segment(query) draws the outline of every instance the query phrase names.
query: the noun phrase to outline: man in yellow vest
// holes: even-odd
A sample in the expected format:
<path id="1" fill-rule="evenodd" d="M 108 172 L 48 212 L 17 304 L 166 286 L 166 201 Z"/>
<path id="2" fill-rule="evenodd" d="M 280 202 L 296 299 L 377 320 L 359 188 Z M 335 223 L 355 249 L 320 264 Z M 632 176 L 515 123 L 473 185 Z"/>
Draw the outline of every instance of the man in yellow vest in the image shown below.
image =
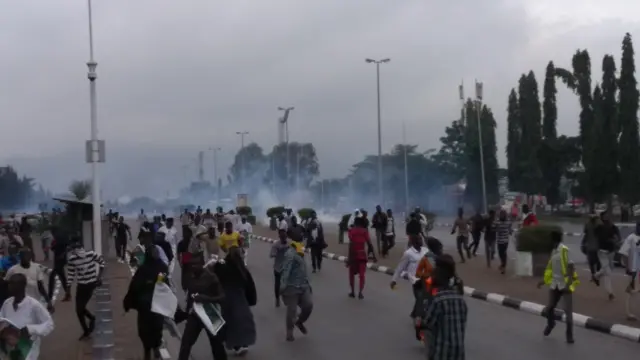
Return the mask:
<path id="1" fill-rule="evenodd" d="M 566 325 L 566 339 L 567 343 L 574 343 L 573 332 L 573 310 L 572 295 L 579 282 L 574 264 L 569 255 L 569 248 L 562 243 L 563 234 L 559 231 L 555 231 L 550 234 L 553 247 L 549 261 L 544 273 L 544 279 L 538 283 L 538 288 L 547 285 L 550 289 L 549 302 L 546 309 L 547 325 L 544 331 L 544 335 L 548 336 L 556 325 L 555 314 L 555 309 L 561 299 L 564 299 L 564 309 Z"/>

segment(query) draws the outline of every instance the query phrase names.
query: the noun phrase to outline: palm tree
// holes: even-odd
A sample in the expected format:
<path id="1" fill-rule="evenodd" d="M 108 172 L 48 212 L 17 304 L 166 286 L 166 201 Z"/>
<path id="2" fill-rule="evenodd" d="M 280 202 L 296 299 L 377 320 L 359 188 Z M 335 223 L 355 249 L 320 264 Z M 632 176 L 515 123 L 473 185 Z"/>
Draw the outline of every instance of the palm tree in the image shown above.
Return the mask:
<path id="1" fill-rule="evenodd" d="M 90 180 L 75 180 L 70 184 L 69 189 L 70 193 L 78 200 L 83 200 L 87 198 L 91 193 L 91 188 L 92 188 Z"/>

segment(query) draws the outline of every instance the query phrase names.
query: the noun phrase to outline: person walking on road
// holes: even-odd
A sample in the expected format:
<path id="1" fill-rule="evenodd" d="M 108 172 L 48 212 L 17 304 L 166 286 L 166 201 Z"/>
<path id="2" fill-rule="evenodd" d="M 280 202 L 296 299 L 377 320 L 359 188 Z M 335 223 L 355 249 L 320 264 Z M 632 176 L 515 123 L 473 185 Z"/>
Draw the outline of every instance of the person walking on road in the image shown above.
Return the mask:
<path id="1" fill-rule="evenodd" d="M 76 282 L 76 297 L 75 309 L 83 332 L 79 340 L 84 340 L 88 339 L 95 328 L 95 316 L 87 310 L 87 306 L 92 296 L 95 289 L 101 285 L 103 272 L 105 263 L 103 257 L 92 251 L 85 250 L 82 246 L 82 239 L 76 237 L 72 242 L 70 251 L 68 257 L 67 269 L 70 283 Z M 89 319 L 89 325 L 86 324 L 86 319 Z"/>
<path id="2" fill-rule="evenodd" d="M 433 285 L 436 291 L 426 308 L 426 314 L 422 325 L 428 333 L 426 343 L 428 360 L 465 360 L 465 339 L 468 310 L 464 295 L 462 283 L 456 275 L 455 262 L 450 255 L 442 255 L 437 258 L 433 276 Z"/>
<path id="3" fill-rule="evenodd" d="M 67 256 L 69 244 L 69 237 L 56 227 L 52 227 L 51 232 L 53 239 L 51 243 L 51 249 L 53 253 L 53 268 L 49 275 L 48 294 L 50 299 L 53 295 L 56 277 L 60 279 L 64 292 L 65 290 L 65 295 L 62 301 L 66 302 L 71 300 L 71 293 L 69 283 L 68 284 L 65 268 L 67 261 Z"/>
<path id="4" fill-rule="evenodd" d="M 280 281 L 280 291 L 286 308 L 286 341 L 295 341 L 293 333 L 295 327 L 299 328 L 302 334 L 307 334 L 307 329 L 305 323 L 311 315 L 313 308 L 313 302 L 311 292 L 311 287 L 304 257 L 304 248 L 301 242 L 292 242 L 290 249 L 286 252 Z M 298 306 L 301 312 L 298 315 Z"/>
<path id="5" fill-rule="evenodd" d="M 5 279 L 8 280 L 13 274 L 23 274 L 27 280 L 27 294 L 36 299 L 42 297 L 47 305 L 47 309 L 52 313 L 54 309 L 51 299 L 44 286 L 44 271 L 40 265 L 32 261 L 31 249 L 26 248 L 21 249 L 19 254 L 20 258 L 19 263 L 10 268 L 5 275 Z"/>
<path id="6" fill-rule="evenodd" d="M 31 255 L 35 262 L 35 257 L 32 236 L 33 228 L 29 222 L 27 216 L 23 216 L 20 222 L 19 229 L 20 235 L 23 240 L 24 247 L 28 248 L 32 255 Z"/>
<path id="7" fill-rule="evenodd" d="M 491 209 L 489 212 L 488 217 L 485 219 L 484 230 L 485 256 L 486 260 L 487 268 L 491 268 L 491 263 L 495 256 L 496 250 L 497 232 L 497 228 L 496 215 L 495 210 Z"/>
<path id="8" fill-rule="evenodd" d="M 463 251 L 466 251 L 467 257 L 471 259 L 471 254 L 468 241 L 469 239 L 469 221 L 464 218 L 464 212 L 462 208 L 458 208 L 458 215 L 453 225 L 451 232 L 452 235 L 456 233 L 457 229 L 456 245 L 458 253 L 461 259 L 461 263 L 465 263 L 465 257 Z"/>
<path id="9" fill-rule="evenodd" d="M 387 215 L 382 211 L 382 207 L 380 205 L 376 205 L 376 211 L 372 218 L 372 226 L 375 230 L 376 240 L 376 248 L 377 254 L 381 256 L 383 251 L 383 243 L 386 232 L 387 224 Z"/>
<path id="10" fill-rule="evenodd" d="M 232 247 L 223 261 L 219 261 L 212 265 L 215 273 L 218 277 L 225 295 L 221 302 L 221 313 L 226 322 L 224 333 L 225 346 L 234 351 L 236 356 L 241 356 L 247 353 L 249 347 L 256 343 L 256 327 L 251 307 L 257 304 L 257 293 L 253 277 L 245 265 L 241 249 L 237 247 Z"/>
<path id="11" fill-rule="evenodd" d="M 4 301 L 0 311 L 0 318 L 6 319 L 20 329 L 19 337 L 32 340 L 31 348 L 26 359 L 31 360 L 38 360 L 40 351 L 41 338 L 50 334 L 54 329 L 54 323 L 52 317 L 42 304 L 37 300 L 27 295 L 26 291 L 27 283 L 27 279 L 25 275 L 17 272 L 10 277 L 8 287 L 11 297 Z M 13 354 L 14 350 L 9 353 L 9 359 L 22 359 L 23 354 Z"/>
<path id="12" fill-rule="evenodd" d="M 154 290 L 159 274 L 168 274 L 168 267 L 159 257 L 157 248 L 154 246 L 147 246 L 145 252 L 145 261 L 135 272 L 129 286 L 128 291 L 123 300 L 123 306 L 125 313 L 134 308 L 137 312 L 137 322 L 138 334 L 143 346 L 144 356 L 144 360 L 151 360 L 153 352 L 153 359 L 161 359 L 159 350 L 162 343 L 162 335 L 164 320 L 163 316 L 151 311 Z"/>
<path id="13" fill-rule="evenodd" d="M 306 227 L 307 245 L 309 247 L 310 251 L 312 266 L 312 272 L 320 271 L 322 267 L 323 256 L 322 254 L 327 245 L 325 241 L 323 228 L 322 224 L 318 218 L 316 212 L 312 211 Z"/>
<path id="14" fill-rule="evenodd" d="M 220 249 L 226 253 L 233 247 L 240 247 L 242 244 L 242 239 L 239 233 L 234 230 L 234 225 L 230 220 L 225 223 L 225 231 L 218 237 L 218 241 Z"/>
<path id="15" fill-rule="evenodd" d="M 124 217 L 120 216 L 117 224 L 115 230 L 116 235 L 115 239 L 116 249 L 116 254 L 120 263 L 124 263 L 127 250 L 127 246 L 128 240 L 132 238 L 130 229 L 129 225 L 124 222 Z"/>
<path id="16" fill-rule="evenodd" d="M 251 243 L 251 236 L 253 232 L 252 226 L 247 220 L 246 216 L 242 216 L 239 224 L 237 225 L 237 229 L 243 240 L 242 243 L 243 247 L 241 248 L 245 265 L 247 265 L 248 256 Z"/>
<path id="17" fill-rule="evenodd" d="M 140 213 L 138 216 L 138 222 L 139 226 L 144 226 L 142 225 L 146 222 L 148 222 L 148 218 L 144 211 L 144 209 L 140 209 Z"/>
<path id="18" fill-rule="evenodd" d="M 501 210 L 500 212 L 498 221 L 496 223 L 496 238 L 498 254 L 500 260 L 500 264 L 499 269 L 502 275 L 506 273 L 507 259 L 507 254 L 509 243 L 510 238 L 513 232 L 512 225 L 511 221 L 507 218 L 507 214 L 505 210 Z"/>
<path id="19" fill-rule="evenodd" d="M 637 221 L 634 233 L 632 233 L 625 239 L 618 253 L 626 260 L 626 273 L 630 278 L 628 286 L 626 288 L 627 297 L 625 303 L 625 308 L 628 320 L 633 321 L 637 320 L 637 316 L 633 313 L 631 304 L 633 303 L 633 299 L 638 292 L 638 285 L 636 284 L 638 277 L 638 273 L 640 270 L 640 221 Z"/>
<path id="20" fill-rule="evenodd" d="M 549 261 L 545 270 L 543 280 L 538 283 L 539 288 L 545 285 L 549 286 L 549 302 L 545 310 L 547 320 L 547 324 L 543 332 L 544 336 L 548 336 L 556 326 L 555 309 L 561 298 L 564 302 L 564 309 L 566 328 L 566 339 L 567 343 L 574 343 L 573 330 L 573 293 L 576 287 L 579 283 L 578 276 L 568 247 L 562 243 L 563 234 L 557 230 L 550 233 L 553 249 Z"/>
<path id="21" fill-rule="evenodd" d="M 201 320 L 194 312 L 190 311 L 194 303 L 206 303 L 217 305 L 223 300 L 225 295 L 219 280 L 213 271 L 204 268 L 204 260 L 202 256 L 193 256 L 191 260 L 189 276 L 187 283 L 187 311 L 188 315 L 184 329 L 179 351 L 178 360 L 190 360 L 191 350 L 198 338 L 202 330 L 204 329 L 210 343 L 213 360 L 227 360 L 227 355 L 221 334 L 214 335 L 207 330 Z"/>
<path id="22" fill-rule="evenodd" d="M 288 236 L 292 241 L 296 242 L 303 243 L 304 239 L 305 230 L 302 226 L 298 224 L 297 218 L 293 215 L 290 219 L 289 223 L 288 232 Z"/>
<path id="23" fill-rule="evenodd" d="M 601 268 L 595 275 L 595 281 L 597 285 L 602 281 L 605 289 L 608 294 L 609 301 L 615 298 L 613 292 L 611 279 L 613 270 L 613 263 L 614 257 L 620 242 L 620 233 L 618 228 L 615 224 L 611 222 L 608 211 L 603 211 L 601 214 L 601 223 L 596 228 L 596 234 L 598 241 L 598 257 L 601 264 Z"/>
<path id="24" fill-rule="evenodd" d="M 281 277 L 283 269 L 285 258 L 286 253 L 291 247 L 288 242 L 287 235 L 285 230 L 278 230 L 279 240 L 272 245 L 270 253 L 270 257 L 274 259 L 274 263 L 273 267 L 274 271 L 274 284 L 275 306 L 280 308 L 280 293 Z"/>
<path id="25" fill-rule="evenodd" d="M 485 223 L 485 219 L 481 213 L 479 208 L 478 208 L 475 215 L 471 217 L 470 221 L 471 231 L 470 230 L 472 241 L 469 247 L 472 255 L 475 257 L 477 253 Z"/>
<path id="26" fill-rule="evenodd" d="M 585 253 L 589 265 L 589 269 L 591 273 L 591 282 L 598 284 L 600 284 L 596 277 L 596 273 L 601 269 L 600 261 L 598 255 L 599 246 L 598 245 L 598 237 L 596 231 L 597 227 L 601 224 L 597 214 L 592 214 L 584 227 L 582 243 L 581 244 L 581 250 Z"/>
<path id="27" fill-rule="evenodd" d="M 355 299 L 355 293 L 354 289 L 355 285 L 355 276 L 358 275 L 359 279 L 359 286 L 358 299 L 364 299 L 363 291 L 365 286 L 365 278 L 367 263 L 370 254 L 372 254 L 375 260 L 375 256 L 373 253 L 373 246 L 369 235 L 369 231 L 363 218 L 357 218 L 354 223 L 354 227 L 348 230 L 349 245 L 347 261 L 346 265 L 349 272 L 349 278 L 350 292 L 348 296 Z"/>
<path id="28" fill-rule="evenodd" d="M 387 209 L 386 218 L 387 218 L 386 227 L 384 230 L 383 242 L 382 247 L 382 255 L 381 253 L 382 258 L 388 257 L 390 250 L 394 247 L 396 234 L 395 233 L 395 221 L 393 215 L 392 209 Z"/>
<path id="29" fill-rule="evenodd" d="M 158 231 L 165 234 L 165 240 L 169 243 L 173 257 L 169 265 L 169 272 L 168 274 L 170 278 L 173 273 L 175 266 L 176 261 L 175 256 L 177 252 L 178 239 L 177 232 L 174 226 L 174 219 L 171 217 L 166 218 L 165 225 L 161 227 Z"/>
<path id="30" fill-rule="evenodd" d="M 193 219 L 192 216 L 186 208 L 183 213 L 183 214 L 180 215 L 180 220 L 182 228 L 182 233 L 183 239 L 190 239 L 192 235 L 191 233 L 191 229 L 190 227 Z"/>
<path id="31" fill-rule="evenodd" d="M 415 301 L 410 316 L 413 320 L 416 314 L 415 310 L 417 302 L 419 302 L 422 297 L 422 293 L 423 287 L 416 275 L 418 264 L 427 253 L 428 249 L 423 246 L 422 237 L 413 235 L 409 239 L 410 247 L 405 251 L 396 268 L 390 285 L 391 289 L 395 289 L 399 276 L 406 276 L 411 284 Z"/>

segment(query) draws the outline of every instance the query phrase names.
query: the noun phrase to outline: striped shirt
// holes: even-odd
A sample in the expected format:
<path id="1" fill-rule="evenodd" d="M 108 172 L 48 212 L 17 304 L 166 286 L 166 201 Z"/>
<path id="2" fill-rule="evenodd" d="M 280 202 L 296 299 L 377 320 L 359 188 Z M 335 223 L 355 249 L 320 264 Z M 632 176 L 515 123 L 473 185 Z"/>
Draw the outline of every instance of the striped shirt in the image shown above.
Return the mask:
<path id="1" fill-rule="evenodd" d="M 496 234 L 496 239 L 497 243 L 508 243 L 511 235 L 513 231 L 512 230 L 512 223 L 507 220 L 503 221 L 499 220 L 495 222 Z"/>
<path id="2" fill-rule="evenodd" d="M 76 279 L 78 284 L 89 284 L 98 280 L 99 272 L 105 265 L 103 257 L 97 254 L 93 251 L 89 251 L 82 249 L 70 251 L 68 256 L 67 269 L 70 284 Z"/>

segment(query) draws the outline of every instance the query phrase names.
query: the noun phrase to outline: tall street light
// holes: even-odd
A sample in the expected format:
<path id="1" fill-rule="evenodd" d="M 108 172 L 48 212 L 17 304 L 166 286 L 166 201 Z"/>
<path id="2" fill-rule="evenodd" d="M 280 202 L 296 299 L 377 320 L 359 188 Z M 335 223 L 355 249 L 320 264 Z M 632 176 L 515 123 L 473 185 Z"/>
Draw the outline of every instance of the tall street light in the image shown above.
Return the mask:
<path id="1" fill-rule="evenodd" d="M 211 147 L 209 148 L 213 153 L 213 166 L 214 178 L 214 182 L 216 189 L 216 200 L 217 206 L 219 206 L 220 196 L 220 190 L 218 176 L 217 159 L 217 155 L 218 151 L 222 151 L 220 147 Z"/>
<path id="2" fill-rule="evenodd" d="M 374 63 L 376 66 L 377 92 L 377 115 L 378 137 L 378 181 L 379 201 L 381 206 L 384 206 L 384 197 L 382 175 L 382 164 L 381 123 L 381 112 L 380 89 L 380 64 L 390 62 L 390 58 L 386 58 L 381 60 L 375 60 L 368 58 L 365 59 L 366 63 Z"/>
<path id="3" fill-rule="evenodd" d="M 88 8 L 89 53 L 88 70 L 88 78 L 90 82 L 90 111 L 91 139 L 86 142 L 86 162 L 91 163 L 92 175 L 92 185 L 91 198 L 93 210 L 93 250 L 100 255 L 102 254 L 101 228 L 101 208 L 100 193 L 101 195 L 98 167 L 98 163 L 105 163 L 105 142 L 98 139 L 97 99 L 96 86 L 97 72 L 96 74 L 97 63 L 94 59 L 93 34 L 92 11 L 92 4 L 91 0 L 87 0 Z"/>
<path id="4" fill-rule="evenodd" d="M 241 189 L 244 193 L 245 162 L 244 145 L 244 136 L 250 133 L 247 131 L 240 131 L 235 133 L 240 136 L 241 140 L 241 148 L 240 152 L 241 162 L 241 167 L 240 171 L 241 175 Z"/>
<path id="5" fill-rule="evenodd" d="M 291 107 L 278 107 L 278 111 L 284 111 L 284 114 L 282 118 L 281 122 L 284 126 L 285 130 L 285 142 L 286 150 L 285 148 L 286 156 L 286 166 L 287 188 L 290 184 L 290 175 L 289 152 L 289 142 L 288 121 L 289 115 L 291 111 L 295 109 L 292 105 Z"/>
<path id="6" fill-rule="evenodd" d="M 405 208 L 408 214 L 410 208 L 409 207 L 409 185 L 408 170 L 407 147 L 406 136 L 405 125 L 403 121 L 402 129 L 402 133 L 404 153 L 404 175 L 405 185 L 404 183 L 405 189 Z"/>
<path id="7" fill-rule="evenodd" d="M 481 117 L 482 108 L 483 92 L 483 83 L 476 80 L 475 83 L 476 107 L 477 123 L 478 133 L 479 149 L 481 172 L 482 194 L 482 201 L 484 213 L 486 214 L 488 210 L 487 207 L 487 194 L 486 189 L 485 168 L 483 152 L 483 142 L 482 138 Z"/>

